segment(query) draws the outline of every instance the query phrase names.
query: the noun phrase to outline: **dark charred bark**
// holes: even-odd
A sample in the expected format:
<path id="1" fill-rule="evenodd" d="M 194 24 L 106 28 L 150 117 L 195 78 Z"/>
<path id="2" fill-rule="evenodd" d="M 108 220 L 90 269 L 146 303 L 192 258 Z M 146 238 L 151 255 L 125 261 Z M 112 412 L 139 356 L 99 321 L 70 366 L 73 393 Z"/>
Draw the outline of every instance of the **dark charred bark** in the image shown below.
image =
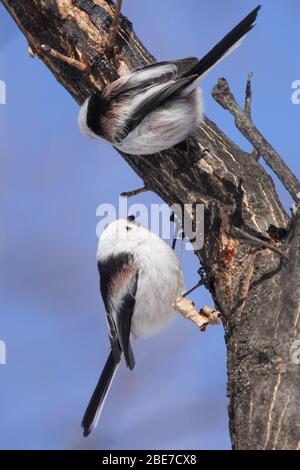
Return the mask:
<path id="1" fill-rule="evenodd" d="M 146 187 L 156 193 L 168 204 L 181 204 L 202 203 L 205 207 L 205 243 L 203 248 L 195 252 L 206 271 L 209 289 L 218 308 L 224 315 L 224 325 L 228 356 L 228 386 L 230 431 L 234 449 L 300 449 L 300 409 L 297 399 L 300 388 L 300 368 L 291 362 L 291 349 L 299 331 L 299 299 L 300 295 L 299 252 L 299 235 L 300 231 L 299 212 L 292 223 L 283 209 L 271 178 L 257 160 L 234 144 L 213 122 L 206 118 L 192 141 L 188 156 L 182 149 L 176 148 L 151 157 L 122 155 L 128 163 L 143 180 Z M 135 67 L 151 63 L 155 60 L 134 34 L 131 23 L 122 16 L 115 50 L 104 49 L 112 19 L 113 5 L 110 0 L 1 0 L 27 38 L 32 51 L 43 60 L 53 74 L 79 104 L 98 86 L 113 80 Z M 288 261 L 266 248 L 252 246 L 249 241 L 238 239 L 234 227 L 267 240 L 289 254 Z M 81 71 L 47 54 L 41 48 L 42 43 L 87 65 L 86 71 Z M 188 161 L 195 162 L 180 173 L 179 166 Z"/>

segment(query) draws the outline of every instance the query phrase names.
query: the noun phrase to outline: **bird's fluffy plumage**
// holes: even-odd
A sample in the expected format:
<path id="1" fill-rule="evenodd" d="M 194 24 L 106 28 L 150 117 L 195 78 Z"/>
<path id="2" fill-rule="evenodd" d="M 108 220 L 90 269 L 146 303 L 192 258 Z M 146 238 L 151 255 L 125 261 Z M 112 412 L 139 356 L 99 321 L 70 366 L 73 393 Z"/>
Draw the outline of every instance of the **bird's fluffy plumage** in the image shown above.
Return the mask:
<path id="1" fill-rule="evenodd" d="M 254 26 L 260 5 L 248 15 L 234 28 L 207 54 L 200 60 L 193 57 L 172 61 L 157 63 L 132 72 L 107 85 L 102 92 L 98 92 L 87 98 L 80 111 L 78 120 L 80 129 L 85 135 L 107 141 L 123 152 L 130 154 L 153 154 L 171 147 L 183 141 L 194 132 L 201 122 L 203 115 L 203 107 L 197 83 L 221 60 L 240 45 L 243 38 Z"/>
<path id="2" fill-rule="evenodd" d="M 105 400 L 118 365 L 123 355 L 127 366 L 134 369 L 135 361 L 130 341 L 130 337 L 143 337 L 152 335 L 168 324 L 175 316 L 173 305 L 176 298 L 183 290 L 183 279 L 177 256 L 168 244 L 132 219 L 121 219 L 111 224 L 105 229 L 100 238 L 97 254 L 97 259 L 100 276 L 100 287 L 105 307 L 111 348 L 111 352 L 106 363 L 83 419 L 84 435 L 88 435 L 93 427 L 97 425 Z"/>
<path id="3" fill-rule="evenodd" d="M 100 238 L 97 256 L 101 274 L 101 265 L 111 259 L 121 256 L 129 260 L 122 269 L 127 282 L 119 282 L 118 288 L 110 291 L 109 299 L 105 301 L 116 307 L 127 292 L 132 288 L 132 279 L 138 274 L 138 284 L 135 299 L 135 306 L 131 324 L 131 333 L 136 337 L 152 335 L 170 322 L 174 316 L 174 310 L 172 305 L 177 295 L 183 290 L 182 275 L 179 271 L 178 258 L 169 245 L 156 235 L 136 222 L 125 219 L 121 219 L 109 225 Z M 112 314 L 116 321 L 117 308 L 114 307 Z M 112 276 L 117 276 L 116 271 Z"/>

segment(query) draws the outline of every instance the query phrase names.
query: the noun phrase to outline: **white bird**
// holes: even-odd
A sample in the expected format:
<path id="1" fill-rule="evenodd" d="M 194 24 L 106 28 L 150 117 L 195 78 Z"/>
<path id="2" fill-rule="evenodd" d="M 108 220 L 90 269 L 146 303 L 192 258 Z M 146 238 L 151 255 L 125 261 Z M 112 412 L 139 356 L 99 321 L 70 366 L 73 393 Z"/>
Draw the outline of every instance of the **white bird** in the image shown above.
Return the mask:
<path id="1" fill-rule="evenodd" d="M 208 72 L 215 65 L 241 44 L 242 39 L 254 26 L 260 6 L 258 6 L 231 31 L 209 52 L 200 60 L 194 57 L 190 57 L 179 60 L 169 61 L 153 64 L 127 74 L 108 85 L 102 90 L 88 97 L 80 109 L 78 120 L 79 128 L 84 135 L 106 141 L 110 143 L 122 152 L 136 155 L 153 154 L 172 147 L 192 135 L 203 119 L 203 106 L 200 93 L 199 82 Z"/>
<path id="2" fill-rule="evenodd" d="M 130 341 L 130 337 L 146 337 L 154 334 L 169 323 L 175 316 L 173 304 L 177 296 L 183 292 L 183 279 L 177 256 L 168 244 L 160 238 L 139 224 L 131 216 L 126 219 L 120 219 L 110 224 L 103 232 L 100 238 L 97 253 L 97 259 L 100 278 L 100 288 L 105 308 L 111 346 L 111 350 L 101 375 L 83 418 L 82 425 L 85 436 L 89 435 L 92 429 L 96 427 L 107 395 L 120 361 L 124 357 L 127 367 L 134 369 L 135 361 Z"/>

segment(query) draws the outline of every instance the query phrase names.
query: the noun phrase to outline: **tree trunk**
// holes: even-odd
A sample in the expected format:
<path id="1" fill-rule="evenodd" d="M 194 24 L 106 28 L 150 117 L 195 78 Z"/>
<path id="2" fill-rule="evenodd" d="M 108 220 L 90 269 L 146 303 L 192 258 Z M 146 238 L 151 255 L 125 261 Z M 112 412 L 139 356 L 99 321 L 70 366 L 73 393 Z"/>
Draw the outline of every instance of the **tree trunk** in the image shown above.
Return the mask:
<path id="1" fill-rule="evenodd" d="M 123 155 L 127 162 L 143 180 L 147 189 L 156 192 L 168 205 L 200 203 L 205 205 L 205 239 L 203 248 L 195 252 L 207 274 L 208 286 L 218 309 L 222 312 L 228 355 L 228 388 L 230 433 L 234 449 L 300 449 L 300 408 L 297 400 L 300 387 L 300 369 L 291 359 L 293 343 L 299 333 L 299 320 L 300 274 L 299 269 L 300 219 L 299 210 L 291 223 L 281 204 L 271 178 L 255 158 L 242 150 L 220 131 L 216 125 L 206 117 L 193 139 L 188 153 L 180 148 L 170 149 L 152 157 Z M 105 49 L 105 43 L 112 20 L 113 3 L 107 0 L 1 0 L 25 35 L 33 52 L 40 57 L 68 92 L 80 103 L 99 86 L 111 81 L 132 69 L 155 61 L 133 32 L 131 23 L 123 16 L 116 40 L 116 50 Z M 289 255 L 287 261 L 265 247 L 255 247 L 246 240 L 238 239 L 234 227 L 251 234 L 264 237 Z M 42 43 L 87 65 L 87 71 L 81 71 L 45 53 L 41 47 Z M 184 170 L 178 171 L 183 162 L 190 163 Z"/>

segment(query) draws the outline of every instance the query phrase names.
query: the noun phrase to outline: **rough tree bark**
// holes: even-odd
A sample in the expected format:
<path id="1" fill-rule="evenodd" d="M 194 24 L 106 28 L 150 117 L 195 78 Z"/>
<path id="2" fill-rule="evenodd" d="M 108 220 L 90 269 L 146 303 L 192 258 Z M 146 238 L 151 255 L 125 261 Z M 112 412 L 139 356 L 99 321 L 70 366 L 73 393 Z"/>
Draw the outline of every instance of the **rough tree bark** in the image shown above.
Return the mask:
<path id="1" fill-rule="evenodd" d="M 299 210 L 292 222 L 283 209 L 272 180 L 254 156 L 246 153 L 221 132 L 216 125 L 206 117 L 195 137 L 189 155 L 177 147 L 150 158 L 146 157 L 123 155 L 127 162 L 143 180 L 147 189 L 155 192 L 168 204 L 202 203 L 205 207 L 205 243 L 203 248 L 195 252 L 207 274 L 208 286 L 218 309 L 224 314 L 224 325 L 228 356 L 228 385 L 230 431 L 233 449 L 300 449 L 300 408 L 298 404 L 298 395 L 300 388 L 300 368 L 291 362 L 291 348 L 299 332 L 300 275 L 299 271 L 300 219 Z M 25 35 L 32 51 L 41 58 L 63 86 L 80 103 L 101 84 L 115 79 L 129 70 L 156 61 L 133 33 L 131 22 L 122 17 L 114 51 L 104 49 L 113 13 L 113 3 L 108 0 L 2 0 L 2 2 Z M 238 239 L 236 228 L 256 236 L 263 235 L 272 243 L 289 254 L 287 261 L 265 247 L 255 247 L 246 240 Z M 82 71 L 48 55 L 41 48 L 42 43 L 87 65 Z M 300 183 L 290 174 L 290 191 L 296 201 Z M 268 153 L 261 140 L 254 138 L 253 144 L 258 151 Z M 178 165 L 184 161 L 193 162 L 183 171 L 178 173 Z M 215 90 L 215 96 L 223 92 L 220 87 Z M 246 127 L 251 139 L 253 129 Z M 237 125 L 242 123 L 236 117 Z M 210 151 L 202 154 L 204 148 Z"/>

